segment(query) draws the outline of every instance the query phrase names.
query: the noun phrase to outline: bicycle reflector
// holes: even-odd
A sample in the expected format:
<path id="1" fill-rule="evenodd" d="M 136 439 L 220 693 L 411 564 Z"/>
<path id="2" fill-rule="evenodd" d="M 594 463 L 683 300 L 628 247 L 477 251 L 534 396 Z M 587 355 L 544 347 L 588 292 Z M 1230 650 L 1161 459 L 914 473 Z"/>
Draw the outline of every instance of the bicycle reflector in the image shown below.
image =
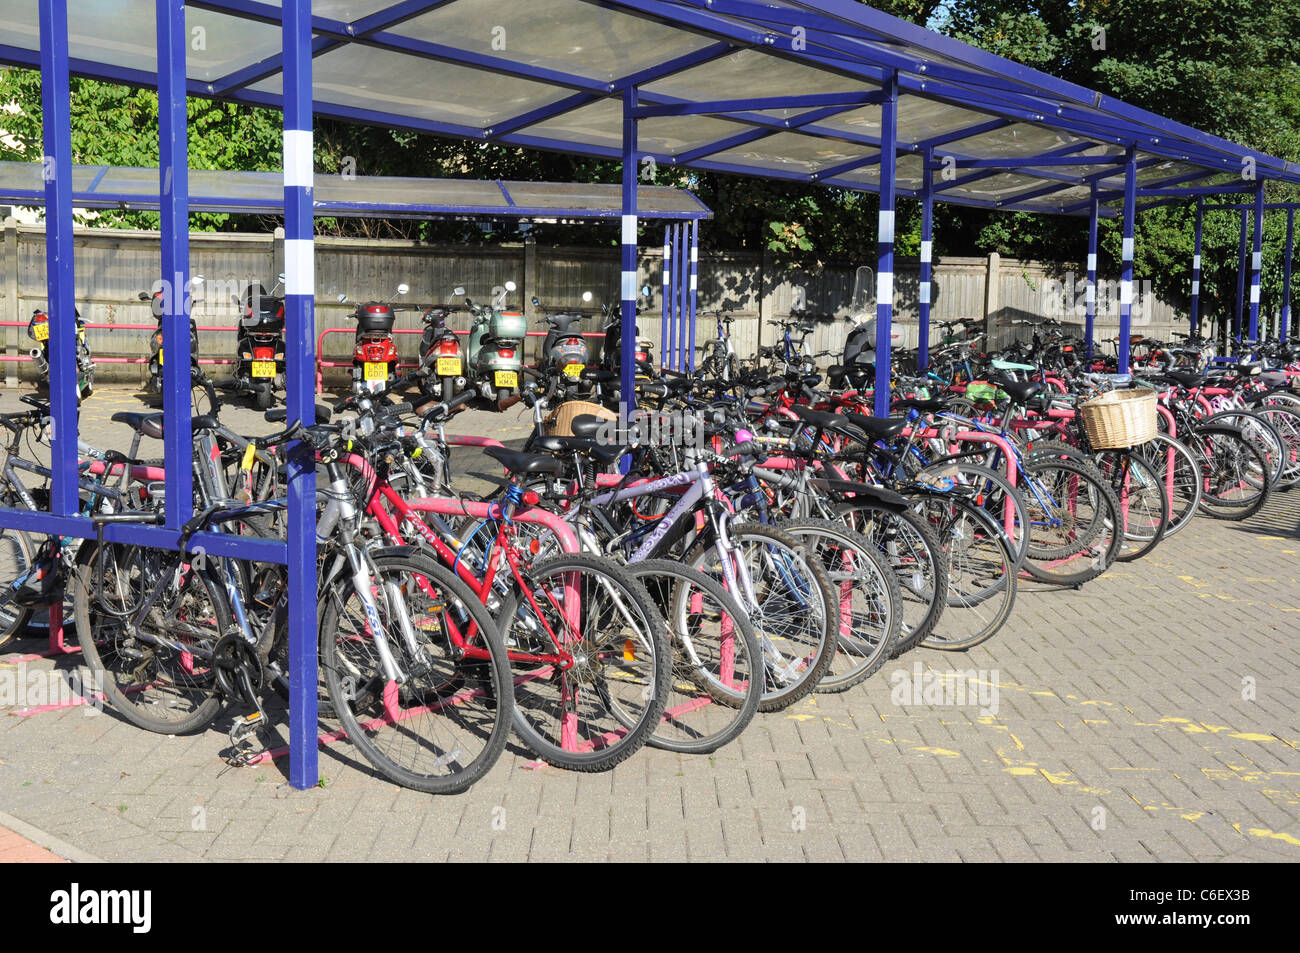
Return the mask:
<path id="1" fill-rule="evenodd" d="M 530 490 L 523 492 L 522 501 L 525 505 L 533 506 L 538 504 L 540 500 L 540 496 L 537 492 Z"/>
<path id="2" fill-rule="evenodd" d="M 624 661 L 632 662 L 636 661 L 635 648 L 634 643 L 632 639 L 626 639 L 624 644 L 623 653 L 623 657 Z"/>

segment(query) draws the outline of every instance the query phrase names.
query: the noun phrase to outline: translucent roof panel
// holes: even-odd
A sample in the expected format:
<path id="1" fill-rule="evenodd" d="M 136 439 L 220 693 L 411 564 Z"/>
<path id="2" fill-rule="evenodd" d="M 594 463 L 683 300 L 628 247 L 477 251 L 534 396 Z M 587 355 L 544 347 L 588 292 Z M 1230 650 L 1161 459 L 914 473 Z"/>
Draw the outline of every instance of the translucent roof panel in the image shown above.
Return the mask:
<path id="1" fill-rule="evenodd" d="M 811 67 L 755 50 L 745 50 L 692 67 L 642 86 L 642 91 L 650 96 L 689 101 L 708 101 L 786 96 L 803 93 L 869 92 L 873 89 L 862 81 Z M 782 118 L 797 115 L 803 108 L 779 111 Z"/>
<path id="2" fill-rule="evenodd" d="M 638 145 L 640 151 L 673 156 L 749 131 L 753 126 L 709 116 L 671 116 L 647 119 L 639 122 Z M 520 133 L 531 137 L 582 142 L 611 149 L 620 149 L 622 141 L 622 106 L 617 101 L 602 99 L 596 103 L 563 113 L 551 119 L 526 127 Z"/>
<path id="3" fill-rule="evenodd" d="M 348 216 L 443 217 L 447 216 L 518 217 L 555 217 L 569 219 L 618 218 L 622 211 L 620 187 L 615 184 L 588 184 L 316 175 L 313 199 L 317 214 Z M 190 203 L 193 211 L 231 210 L 275 215 L 283 209 L 283 174 L 278 172 L 238 172 L 191 170 L 189 178 Z M 146 209 L 159 207 L 159 169 L 131 167 L 73 166 L 73 202 L 80 207 L 128 207 Z M 660 186 L 640 186 L 638 204 L 642 218 L 702 219 L 712 215 L 688 190 Z M 41 163 L 0 162 L 0 200 L 35 206 L 45 203 Z"/>
<path id="4" fill-rule="evenodd" d="M 314 98 L 333 105 L 479 129 L 565 98 L 572 91 L 525 79 L 483 73 L 468 67 L 367 47 L 347 45 L 314 57 Z M 252 91 L 281 94 L 281 78 L 278 74 L 252 86 Z"/>
<path id="5" fill-rule="evenodd" d="M 797 171 L 808 174 L 856 160 L 870 158 L 877 154 L 862 147 L 823 138 L 806 136 L 795 133 L 782 132 L 763 137 L 753 142 L 712 154 L 707 157 L 708 162 L 760 168 Z"/>
<path id="6" fill-rule="evenodd" d="M 710 38 L 685 33 L 643 18 L 606 10 L 593 17 L 591 5 L 580 0 L 530 0 L 479 0 L 475 4 L 451 3 L 400 24 L 399 31 L 404 36 L 433 43 L 452 45 L 474 53 L 509 56 L 513 61 L 607 81 L 653 66 L 667 57 L 675 58 L 712 45 Z"/>

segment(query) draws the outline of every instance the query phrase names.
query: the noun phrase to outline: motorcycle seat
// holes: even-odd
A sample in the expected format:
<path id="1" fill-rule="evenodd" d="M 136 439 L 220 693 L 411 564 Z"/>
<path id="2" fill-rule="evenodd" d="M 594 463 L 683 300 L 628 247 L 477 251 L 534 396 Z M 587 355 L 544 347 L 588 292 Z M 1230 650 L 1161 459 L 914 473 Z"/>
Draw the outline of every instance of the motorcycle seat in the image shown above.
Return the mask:
<path id="1" fill-rule="evenodd" d="M 484 449 L 484 453 L 501 463 L 509 473 L 526 475 L 559 473 L 561 463 L 553 457 L 545 454 L 537 454 L 515 451 L 502 447 L 489 447 Z"/>
<path id="2" fill-rule="evenodd" d="M 559 313 L 555 314 L 547 315 L 545 319 L 548 325 L 557 331 L 562 332 L 567 331 L 572 324 L 582 319 L 583 315 L 574 313 Z"/>
<path id="3" fill-rule="evenodd" d="M 110 419 L 114 422 L 122 422 L 143 435 L 155 439 L 163 439 L 163 413 L 148 414 L 126 411 L 114 413 Z"/>

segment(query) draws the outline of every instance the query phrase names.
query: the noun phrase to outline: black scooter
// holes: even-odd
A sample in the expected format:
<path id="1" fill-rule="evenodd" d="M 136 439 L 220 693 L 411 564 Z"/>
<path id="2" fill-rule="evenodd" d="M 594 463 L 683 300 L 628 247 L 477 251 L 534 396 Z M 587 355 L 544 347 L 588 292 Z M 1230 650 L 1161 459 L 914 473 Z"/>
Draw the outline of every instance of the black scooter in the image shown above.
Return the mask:
<path id="1" fill-rule="evenodd" d="M 214 386 L 199 364 L 199 341 L 196 321 L 191 315 L 189 319 L 190 337 L 190 363 L 192 415 L 210 414 L 218 407 Z M 150 337 L 150 350 L 148 391 L 153 394 L 162 395 L 164 366 L 163 335 L 161 325 L 165 304 L 164 292 L 160 289 L 153 292 L 139 292 L 138 300 L 150 302 L 152 314 L 160 327 Z M 203 275 L 195 275 L 191 280 L 191 286 L 196 288 L 203 284 Z"/>
<path id="2" fill-rule="evenodd" d="M 232 299 L 242 312 L 239 324 L 234 379 L 226 389 L 252 393 L 257 407 L 264 410 L 270 407 L 277 391 L 283 391 L 285 384 L 285 315 L 283 299 L 275 295 L 284 283 L 285 275 L 281 274 L 271 294 L 259 283 L 250 283 L 242 302 L 232 294 Z"/>

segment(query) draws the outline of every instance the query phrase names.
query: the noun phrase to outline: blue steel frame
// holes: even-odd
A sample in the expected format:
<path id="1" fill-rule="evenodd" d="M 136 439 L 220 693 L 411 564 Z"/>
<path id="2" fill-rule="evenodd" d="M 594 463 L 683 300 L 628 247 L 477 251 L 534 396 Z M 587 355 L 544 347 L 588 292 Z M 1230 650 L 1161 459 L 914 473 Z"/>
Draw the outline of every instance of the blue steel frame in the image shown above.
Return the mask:
<path id="1" fill-rule="evenodd" d="M 1262 178 L 1300 184 L 1300 165 L 1256 152 L 973 48 L 849 0 L 790 0 L 779 7 L 748 0 L 584 0 L 593 6 L 640 17 L 714 39 L 709 45 L 612 82 L 406 37 L 395 31 L 403 21 L 456 0 L 400 0 L 351 24 L 312 15 L 310 0 L 285 0 L 279 7 L 257 0 L 190 0 L 188 6 L 280 26 L 283 52 L 212 83 L 186 79 L 181 0 L 157 0 L 159 74 L 69 57 L 66 0 L 44 0 L 39 6 L 40 50 L 0 44 L 0 62 L 41 67 L 45 130 L 48 279 L 52 328 L 51 396 L 55 421 L 51 515 L 0 511 L 0 526 L 83 536 L 91 535 L 89 521 L 76 517 L 76 418 L 69 73 L 158 88 L 166 101 L 160 131 L 164 260 L 173 280 L 187 273 L 188 177 L 178 174 L 185 164 L 184 93 L 283 108 L 285 119 L 286 312 L 289 318 L 289 414 L 310 419 L 313 412 L 313 284 L 311 132 L 313 113 L 448 136 L 593 155 L 622 161 L 621 239 L 622 391 L 629 406 L 634 401 L 638 214 L 636 180 L 639 114 L 719 115 L 752 129 L 675 155 L 645 152 L 661 163 L 879 192 L 876 412 L 888 413 L 896 197 L 920 198 L 928 209 L 942 188 L 899 189 L 897 178 L 898 151 L 933 155 L 935 147 L 1023 121 L 1087 139 L 1086 144 L 1035 157 L 954 156 L 960 164 L 977 171 L 959 181 L 971 194 L 946 193 L 944 201 L 978 207 L 1090 215 L 1090 254 L 1098 218 L 1116 214 L 1104 204 L 1122 197 L 1123 235 L 1120 334 L 1126 345 L 1131 327 L 1133 236 L 1138 197 L 1167 200 L 1234 191 L 1224 186 L 1189 184 L 1239 169 L 1247 158 Z M 556 102 L 482 128 L 312 100 L 312 59 L 348 42 L 538 82 L 569 91 Z M 290 464 L 289 545 L 203 533 L 194 538 L 210 553 L 289 563 L 291 598 L 291 781 L 302 788 L 316 781 L 314 466 L 301 446 Z M 804 88 L 776 98 L 694 103 L 638 92 L 655 80 L 744 49 L 755 49 L 861 83 L 859 93 L 829 94 Z M 796 171 L 708 158 L 735 146 L 794 131 L 867 149 L 861 158 Z M 622 101 L 620 147 L 536 135 L 530 127 L 606 97 Z M 900 93 L 952 104 L 971 112 L 971 125 L 927 140 L 901 143 L 898 127 Z M 165 528 L 111 526 L 108 539 L 172 548 L 190 498 L 169 491 Z M 982 198 L 968 187 L 1009 168 L 1051 184 L 1001 197 Z M 880 140 L 823 122 L 878 101 L 882 119 Z M 165 346 L 179 358 L 187 347 L 183 285 L 164 320 Z M 188 417 L 188 387 L 181 395 L 181 359 L 165 371 L 165 406 L 173 421 Z M 1099 191 L 1100 183 L 1116 177 L 1118 156 L 1068 157 L 1097 144 L 1123 148 L 1123 192 Z M 1199 169 L 1138 186 L 1137 171 L 1167 159 L 1190 163 Z M 183 427 L 171 426 L 166 445 L 168 469 L 188 474 L 181 451 Z M 1091 191 L 1088 203 L 1053 206 L 1052 196 L 1085 184 Z M 251 83 L 280 73 L 282 96 L 253 91 Z M 678 298 L 678 324 L 687 312 L 693 361 L 694 280 L 687 305 Z M 879 184 L 845 176 L 879 162 Z M 760 110 L 803 108 L 803 114 L 782 120 Z M 804 27 L 806 44 L 786 44 L 792 26 Z M 1294 214 L 1288 219 L 1288 293 Z M 1257 220 L 1262 216 L 1262 180 L 1255 197 Z M 1120 346 L 1120 369 L 1127 369 L 1128 347 Z M 1103 166 L 1080 176 L 1069 168 Z M 679 288 L 686 265 L 676 265 Z M 692 250 L 699 234 L 690 222 Z"/>

